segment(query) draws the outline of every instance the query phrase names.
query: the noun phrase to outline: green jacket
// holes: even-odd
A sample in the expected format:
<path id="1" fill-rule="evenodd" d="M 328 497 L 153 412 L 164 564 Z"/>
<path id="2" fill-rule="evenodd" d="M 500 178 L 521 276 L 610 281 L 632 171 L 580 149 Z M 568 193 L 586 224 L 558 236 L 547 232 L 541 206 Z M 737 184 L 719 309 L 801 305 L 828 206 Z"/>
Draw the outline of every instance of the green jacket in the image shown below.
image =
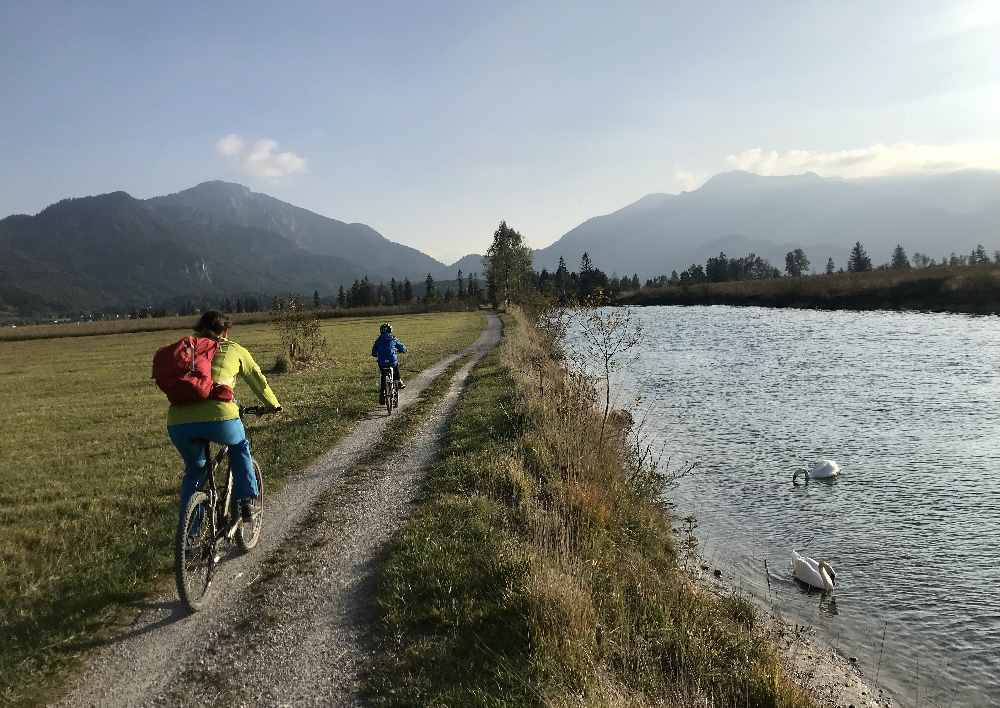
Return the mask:
<path id="1" fill-rule="evenodd" d="M 220 337 L 218 348 L 212 362 L 212 375 L 214 383 L 226 385 L 235 388 L 237 375 L 247 383 L 262 403 L 275 407 L 281 406 L 261 370 L 248 351 L 236 342 Z M 239 408 L 235 402 L 225 402 L 213 400 L 206 400 L 193 403 L 170 406 L 167 416 L 167 426 L 189 423 L 223 421 L 239 418 Z"/>

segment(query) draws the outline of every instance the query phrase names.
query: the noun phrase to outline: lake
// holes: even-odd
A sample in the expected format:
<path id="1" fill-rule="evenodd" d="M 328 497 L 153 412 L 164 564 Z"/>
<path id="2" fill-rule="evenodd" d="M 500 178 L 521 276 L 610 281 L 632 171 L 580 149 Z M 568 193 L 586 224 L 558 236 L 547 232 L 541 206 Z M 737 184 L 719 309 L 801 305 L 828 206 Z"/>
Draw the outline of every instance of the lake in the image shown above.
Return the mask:
<path id="1" fill-rule="evenodd" d="M 645 333 L 638 360 L 616 376 L 618 402 L 640 397 L 639 413 L 648 411 L 648 427 L 676 464 L 698 462 L 697 472 L 667 490 L 679 518 L 691 512 L 698 518 L 701 549 L 711 564 L 787 619 L 816 626 L 820 640 L 857 659 L 867 678 L 883 687 L 902 705 L 1000 705 L 1000 367 L 1000 318 L 926 313 L 850 312 L 720 307 L 650 307 L 633 310 Z M 838 588 L 828 596 L 804 591 L 791 579 L 791 549 L 831 563 L 838 575 Z M 821 458 L 837 460 L 844 471 L 837 480 L 792 484 L 792 473 Z"/>

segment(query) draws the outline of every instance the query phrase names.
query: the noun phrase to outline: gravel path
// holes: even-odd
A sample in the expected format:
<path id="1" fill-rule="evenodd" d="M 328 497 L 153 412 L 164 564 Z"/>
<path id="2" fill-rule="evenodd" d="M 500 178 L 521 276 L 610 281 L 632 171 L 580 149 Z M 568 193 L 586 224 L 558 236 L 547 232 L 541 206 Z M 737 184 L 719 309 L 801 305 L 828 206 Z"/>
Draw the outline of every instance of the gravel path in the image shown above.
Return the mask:
<path id="1" fill-rule="evenodd" d="M 486 330 L 466 352 L 446 358 L 411 379 L 399 405 L 404 410 L 428 384 L 464 354 L 473 356 L 456 374 L 446 396 L 427 414 L 415 436 L 400 452 L 367 468 L 362 464 L 383 437 L 388 418 L 376 412 L 302 474 L 291 478 L 281 494 L 267 501 L 265 534 L 255 552 L 225 561 L 215 582 L 211 607 L 189 616 L 171 592 L 149 603 L 134 623 L 89 659 L 60 705 L 126 706 L 223 704 L 230 705 L 357 705 L 358 675 L 368 653 L 367 636 L 374 609 L 374 584 L 385 543 L 404 522 L 426 465 L 434 460 L 443 426 L 473 365 L 500 340 L 500 320 L 490 313 Z"/>

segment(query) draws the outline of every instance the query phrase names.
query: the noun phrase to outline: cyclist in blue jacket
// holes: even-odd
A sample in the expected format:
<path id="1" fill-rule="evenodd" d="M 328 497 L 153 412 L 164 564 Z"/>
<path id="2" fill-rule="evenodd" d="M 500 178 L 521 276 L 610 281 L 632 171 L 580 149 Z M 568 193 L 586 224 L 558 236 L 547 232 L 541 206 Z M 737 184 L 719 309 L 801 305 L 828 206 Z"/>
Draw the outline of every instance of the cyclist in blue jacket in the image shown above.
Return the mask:
<path id="1" fill-rule="evenodd" d="M 392 327 L 390 323 L 386 322 L 380 326 L 380 336 L 375 340 L 372 350 L 372 356 L 377 358 L 381 377 L 381 372 L 383 368 L 391 366 L 393 371 L 394 377 L 400 389 L 405 388 L 405 384 L 401 378 L 397 353 L 403 353 L 407 351 L 405 345 L 392 334 Z M 380 392 L 385 390 L 385 382 L 380 379 Z"/>

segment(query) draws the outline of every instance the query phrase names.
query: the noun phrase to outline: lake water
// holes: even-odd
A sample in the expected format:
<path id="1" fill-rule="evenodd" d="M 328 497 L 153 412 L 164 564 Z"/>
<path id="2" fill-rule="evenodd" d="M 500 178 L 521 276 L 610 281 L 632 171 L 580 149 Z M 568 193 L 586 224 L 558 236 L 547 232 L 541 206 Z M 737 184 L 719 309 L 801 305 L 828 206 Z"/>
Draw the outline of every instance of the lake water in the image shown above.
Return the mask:
<path id="1" fill-rule="evenodd" d="M 640 395 L 651 429 L 675 461 L 698 461 L 698 474 L 681 480 L 668 494 L 680 515 L 696 514 L 702 550 L 713 565 L 788 619 L 816 626 L 820 639 L 857 659 L 870 682 L 875 679 L 902 705 L 1000 706 L 1000 318 L 925 313 L 845 312 L 718 307 L 648 307 L 634 310 L 646 333 L 638 361 L 617 377 L 620 402 Z M 838 589 L 829 596 L 804 591 L 790 578 L 791 549 L 829 561 L 838 573 Z M 838 461 L 844 471 L 836 481 L 792 485 L 793 471 L 826 457 Z M 770 590 L 764 571 L 764 560 L 770 570 Z"/>

